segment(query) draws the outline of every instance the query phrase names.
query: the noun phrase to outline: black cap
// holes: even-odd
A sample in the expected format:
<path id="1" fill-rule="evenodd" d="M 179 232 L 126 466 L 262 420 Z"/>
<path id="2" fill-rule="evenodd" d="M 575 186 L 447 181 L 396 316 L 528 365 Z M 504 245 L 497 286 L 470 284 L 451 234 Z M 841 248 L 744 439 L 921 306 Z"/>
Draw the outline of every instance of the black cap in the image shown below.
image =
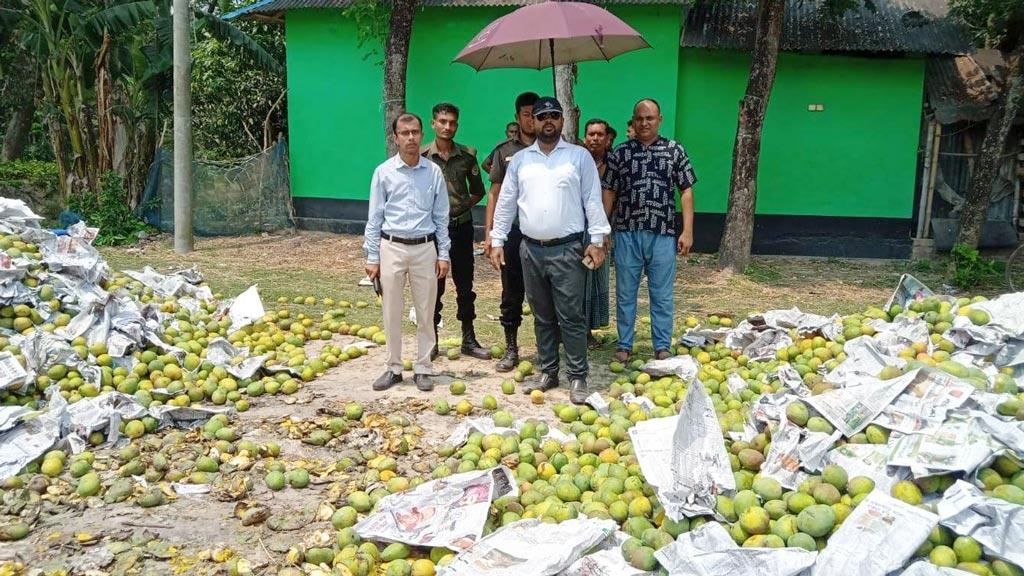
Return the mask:
<path id="1" fill-rule="evenodd" d="M 540 97 L 533 106 L 533 116 L 538 116 L 543 113 L 556 112 L 561 115 L 563 111 L 561 104 L 555 97 Z"/>

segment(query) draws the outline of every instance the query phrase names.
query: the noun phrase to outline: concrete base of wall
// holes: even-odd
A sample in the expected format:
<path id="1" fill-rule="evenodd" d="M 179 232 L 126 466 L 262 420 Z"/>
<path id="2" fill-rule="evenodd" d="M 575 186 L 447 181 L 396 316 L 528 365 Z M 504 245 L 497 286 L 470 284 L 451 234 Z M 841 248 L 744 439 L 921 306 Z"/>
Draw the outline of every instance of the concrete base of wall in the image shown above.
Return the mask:
<path id="1" fill-rule="evenodd" d="M 928 260 L 933 258 L 936 252 L 935 243 L 934 239 L 927 239 L 915 238 L 913 242 L 911 259 L 916 260 Z"/>
<path id="2" fill-rule="evenodd" d="M 754 244 L 752 249 L 755 254 L 863 258 L 905 259 L 911 257 L 913 244 L 910 234 L 912 223 L 910 219 L 767 215 L 759 215 L 755 220 Z M 340 233 L 363 234 L 368 204 L 364 201 L 305 198 L 293 198 L 296 215 L 296 225 L 301 229 Z M 718 250 L 726 216 L 718 213 L 698 213 L 695 218 L 695 251 L 712 254 Z M 483 240 L 484 207 L 478 206 L 473 210 L 477 241 Z"/>

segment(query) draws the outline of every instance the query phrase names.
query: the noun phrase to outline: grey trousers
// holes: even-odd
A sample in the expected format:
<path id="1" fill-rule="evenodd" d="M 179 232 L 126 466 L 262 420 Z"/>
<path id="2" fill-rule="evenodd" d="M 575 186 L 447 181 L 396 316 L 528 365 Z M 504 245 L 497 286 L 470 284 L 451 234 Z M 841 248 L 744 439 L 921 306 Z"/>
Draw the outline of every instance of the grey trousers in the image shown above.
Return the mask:
<path id="1" fill-rule="evenodd" d="M 533 312 L 539 369 L 544 373 L 557 375 L 559 368 L 559 341 L 564 345 L 567 368 L 567 374 L 570 379 L 585 378 L 588 373 L 587 348 L 587 335 L 588 329 L 583 305 L 585 278 L 588 271 L 582 263 L 584 246 L 582 241 L 570 242 L 562 245 L 545 247 L 534 244 L 524 239 L 520 248 L 526 296 Z"/>

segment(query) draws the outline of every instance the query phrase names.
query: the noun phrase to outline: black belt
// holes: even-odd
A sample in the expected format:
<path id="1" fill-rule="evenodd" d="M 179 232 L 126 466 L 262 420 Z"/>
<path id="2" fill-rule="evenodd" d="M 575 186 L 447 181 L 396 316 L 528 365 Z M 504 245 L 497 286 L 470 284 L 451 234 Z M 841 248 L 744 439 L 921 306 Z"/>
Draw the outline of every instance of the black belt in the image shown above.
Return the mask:
<path id="1" fill-rule="evenodd" d="M 430 234 L 426 236 L 414 238 L 405 238 L 392 236 L 386 233 L 381 233 L 381 237 L 386 240 L 403 244 L 412 245 L 424 244 L 435 241 L 435 234 Z"/>
<path id="2" fill-rule="evenodd" d="M 581 240 L 585 237 L 582 231 L 562 237 L 548 240 L 538 240 L 524 235 L 523 239 L 532 244 L 540 246 L 557 246 Z"/>

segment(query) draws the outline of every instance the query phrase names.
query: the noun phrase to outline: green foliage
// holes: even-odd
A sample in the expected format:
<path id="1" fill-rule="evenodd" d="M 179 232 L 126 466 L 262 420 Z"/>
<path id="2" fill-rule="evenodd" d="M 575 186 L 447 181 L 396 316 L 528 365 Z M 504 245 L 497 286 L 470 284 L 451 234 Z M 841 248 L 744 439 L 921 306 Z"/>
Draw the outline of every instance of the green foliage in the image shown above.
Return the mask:
<path id="1" fill-rule="evenodd" d="M 94 243 L 98 245 L 120 245 L 134 243 L 138 238 L 138 233 L 149 228 L 143 221 L 134 215 L 128 205 L 128 194 L 120 177 L 115 172 L 108 172 L 101 177 L 99 193 L 83 192 L 72 194 L 68 200 L 68 208 L 82 217 L 89 226 L 98 227 L 100 231 Z"/>
<path id="2" fill-rule="evenodd" d="M 364 59 L 368 59 L 375 56 L 381 57 L 375 62 L 379 65 L 383 65 L 382 50 L 387 37 L 391 10 L 390 3 L 371 0 L 358 0 L 343 10 L 343 14 L 354 21 L 357 27 L 357 34 L 358 46 L 362 48 L 368 46 Z"/>
<path id="3" fill-rule="evenodd" d="M 37 160 L 15 160 L 0 164 L 0 182 L 23 181 L 36 186 L 55 191 L 59 184 L 59 178 L 56 163 Z"/>
<path id="4" fill-rule="evenodd" d="M 965 22 L 975 36 L 979 45 L 986 45 L 1011 50 L 1020 43 L 1024 24 L 1024 0 L 949 0 L 950 14 Z"/>
<path id="5" fill-rule="evenodd" d="M 962 290 L 972 288 L 984 283 L 998 282 L 1001 278 L 1003 266 L 994 260 L 985 260 L 981 258 L 978 250 L 964 244 L 956 244 L 951 251 L 951 281 L 953 285 Z"/>

